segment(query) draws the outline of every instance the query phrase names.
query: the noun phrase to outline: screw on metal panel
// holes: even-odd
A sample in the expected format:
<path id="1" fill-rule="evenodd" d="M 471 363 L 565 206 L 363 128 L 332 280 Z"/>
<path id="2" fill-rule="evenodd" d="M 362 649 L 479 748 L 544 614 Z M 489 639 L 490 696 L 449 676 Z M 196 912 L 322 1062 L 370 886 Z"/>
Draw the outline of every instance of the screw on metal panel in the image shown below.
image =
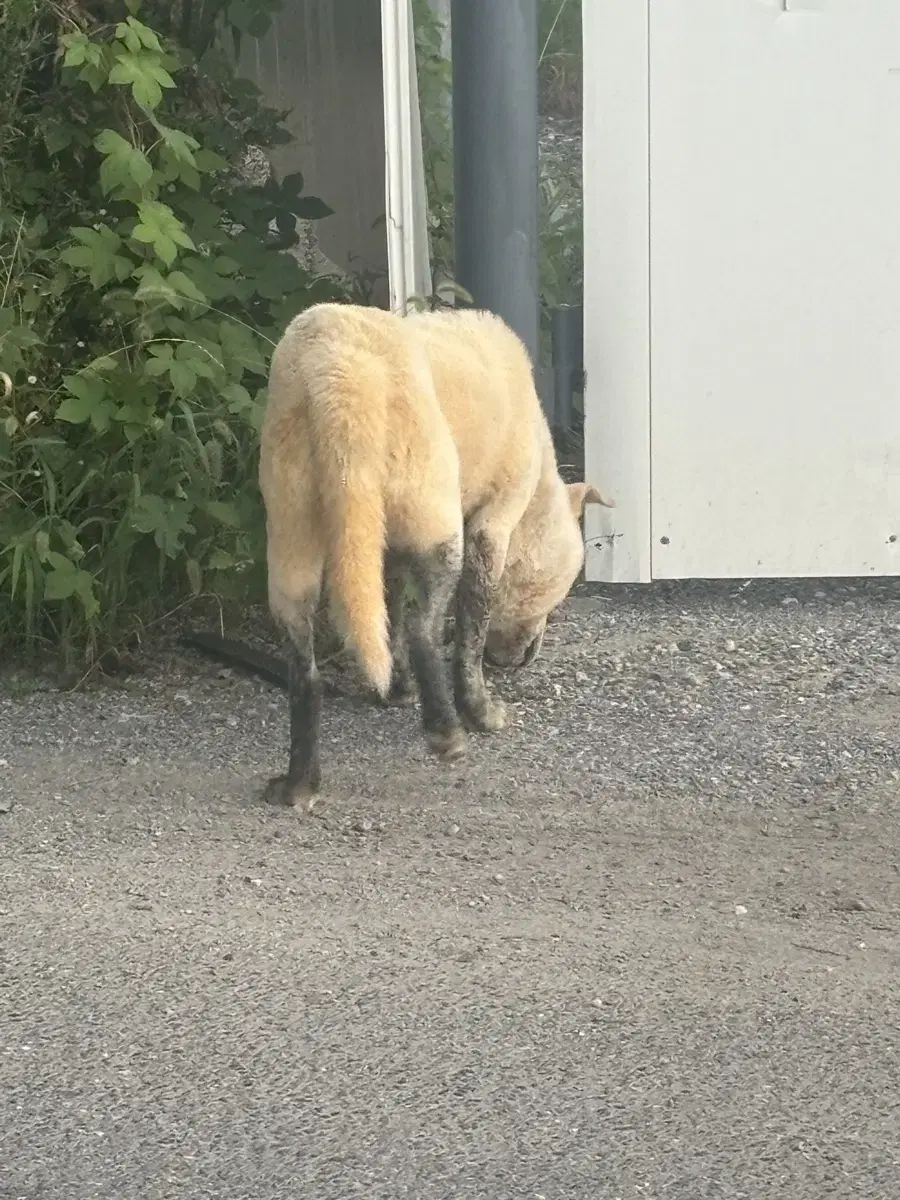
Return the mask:
<path id="1" fill-rule="evenodd" d="M 670 540 L 668 536 L 662 536 L 660 539 L 661 544 L 666 545 L 670 545 Z"/>
<path id="2" fill-rule="evenodd" d="M 891 544 L 896 543 L 898 539 L 896 534 L 891 534 L 888 539 L 888 543 Z"/>

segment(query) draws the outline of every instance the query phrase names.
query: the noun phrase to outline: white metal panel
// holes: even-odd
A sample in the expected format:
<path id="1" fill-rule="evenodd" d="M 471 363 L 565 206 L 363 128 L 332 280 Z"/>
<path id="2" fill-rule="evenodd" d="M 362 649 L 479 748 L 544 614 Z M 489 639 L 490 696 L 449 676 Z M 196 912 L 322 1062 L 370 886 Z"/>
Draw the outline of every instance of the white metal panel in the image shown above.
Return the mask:
<path id="1" fill-rule="evenodd" d="M 405 314 L 410 299 L 423 299 L 431 293 L 425 189 L 411 0 L 381 0 L 383 91 L 385 138 L 385 200 L 391 310 Z"/>
<path id="2" fill-rule="evenodd" d="M 582 7 L 584 44 L 584 204 L 586 417 L 585 422 L 586 477 L 617 502 L 614 511 L 588 506 L 586 514 L 587 551 L 586 576 L 589 580 L 644 581 L 650 578 L 650 408 L 648 190 L 648 0 L 585 0 Z"/>
<path id="3" fill-rule="evenodd" d="M 652 565 L 655 578 L 900 574 L 900 303 L 900 3 L 896 0 L 650 0 L 650 174 L 652 405 Z M 611 399 L 626 407 L 632 399 L 621 386 Z M 641 81 L 638 65 L 631 64 L 633 87 Z"/>
<path id="4" fill-rule="evenodd" d="M 387 303 L 387 254 L 384 224 L 384 170 L 385 154 L 382 109 L 382 67 L 380 15 L 377 0 L 293 0 L 273 15 L 272 27 L 262 39 L 246 37 L 241 43 L 240 70 L 259 85 L 269 105 L 289 111 L 285 124 L 293 140 L 268 152 L 277 177 L 302 170 L 306 192 L 320 197 L 335 210 L 331 216 L 315 223 L 306 258 L 313 269 L 366 270 L 374 273 L 373 296 L 377 303 Z M 306 242 L 309 232 L 301 222 L 302 236 Z"/>

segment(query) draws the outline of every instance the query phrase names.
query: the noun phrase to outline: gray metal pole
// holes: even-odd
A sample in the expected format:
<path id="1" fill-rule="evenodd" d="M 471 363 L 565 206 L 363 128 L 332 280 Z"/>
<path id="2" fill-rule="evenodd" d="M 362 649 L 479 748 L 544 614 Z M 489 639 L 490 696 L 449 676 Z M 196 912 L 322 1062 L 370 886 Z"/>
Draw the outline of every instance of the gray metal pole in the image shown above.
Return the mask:
<path id="1" fill-rule="evenodd" d="M 476 305 L 500 314 L 523 340 L 537 364 L 539 349 L 538 239 L 538 151 L 537 0 L 452 0 L 452 47 L 456 280 L 471 294 Z"/>

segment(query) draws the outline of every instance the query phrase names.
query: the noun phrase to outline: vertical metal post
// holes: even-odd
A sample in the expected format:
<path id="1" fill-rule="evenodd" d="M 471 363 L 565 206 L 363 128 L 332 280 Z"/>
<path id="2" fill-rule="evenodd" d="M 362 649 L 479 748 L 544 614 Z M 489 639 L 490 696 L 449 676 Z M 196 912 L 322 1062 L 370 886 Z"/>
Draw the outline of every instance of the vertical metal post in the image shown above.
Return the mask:
<path id="1" fill-rule="evenodd" d="M 538 237 L 538 159 L 537 0 L 452 0 L 451 32 L 452 43 L 456 281 L 471 294 L 476 305 L 500 314 L 523 340 L 536 364 L 539 352 Z"/>

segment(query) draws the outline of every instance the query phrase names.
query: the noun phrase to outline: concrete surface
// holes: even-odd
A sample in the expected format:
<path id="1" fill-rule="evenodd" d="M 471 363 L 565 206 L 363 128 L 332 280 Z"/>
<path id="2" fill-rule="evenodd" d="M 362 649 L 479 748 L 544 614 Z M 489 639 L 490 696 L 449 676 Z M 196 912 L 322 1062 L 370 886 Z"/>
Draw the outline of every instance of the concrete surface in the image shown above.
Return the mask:
<path id="1" fill-rule="evenodd" d="M 131 679 L 64 694 L 20 670 L 5 671 L 0 687 L 0 1190 L 2 1200 L 272 1200 L 290 1197 L 440 1200 L 820 1200 L 824 1197 L 894 1200 L 900 1193 L 900 1037 L 898 999 L 900 879 L 900 581 L 623 589 L 574 597 L 551 629 L 539 664 L 498 684 L 516 714 L 511 730 L 474 743 L 467 763 L 453 771 L 426 759 L 411 712 L 383 712 L 347 697 L 328 703 L 325 766 L 328 800 L 315 817 L 264 808 L 254 797 L 266 774 L 280 768 L 286 740 L 285 698 L 271 687 L 158 645 Z"/>

